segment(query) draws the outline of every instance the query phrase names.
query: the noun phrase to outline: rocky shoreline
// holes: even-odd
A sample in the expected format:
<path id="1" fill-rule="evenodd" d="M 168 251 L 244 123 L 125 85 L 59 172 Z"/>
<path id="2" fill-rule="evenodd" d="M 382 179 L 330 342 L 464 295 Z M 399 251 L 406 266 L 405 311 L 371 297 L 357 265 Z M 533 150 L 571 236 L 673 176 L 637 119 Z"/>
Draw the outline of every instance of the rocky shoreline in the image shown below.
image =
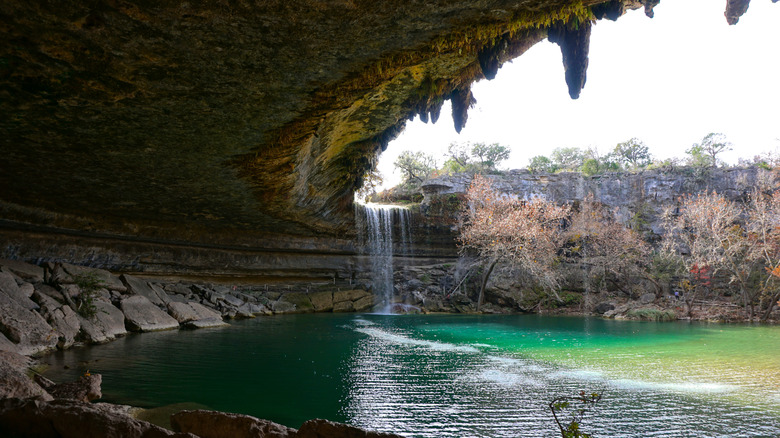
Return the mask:
<path id="1" fill-rule="evenodd" d="M 308 285 L 304 288 L 288 286 L 236 286 L 152 281 L 127 274 L 115 275 L 107 271 L 62 263 L 50 263 L 40 266 L 12 260 L 0 260 L 0 431 L 11 436 L 73 437 L 94 436 L 139 437 L 392 437 L 322 420 L 311 420 L 297 430 L 249 416 L 208 411 L 184 411 L 171 416 L 174 432 L 135 418 L 139 410 L 133 407 L 90 402 L 100 397 L 100 375 L 86 375 L 75 382 L 56 384 L 34 373 L 35 357 L 55 350 L 108 342 L 129 333 L 176 329 L 194 329 L 223 326 L 231 319 L 290 313 L 372 311 L 379 303 L 371 293 L 363 289 Z M 394 311 L 400 313 L 475 313 L 476 307 L 467 281 L 454 285 L 456 265 L 442 264 L 404 268 L 395 272 Z M 591 294 L 585 299 L 552 308 L 536 308 L 537 313 L 577 315 L 596 315 L 619 319 L 674 320 L 685 319 L 679 302 L 672 297 L 647 293 L 635 299 L 617 294 Z M 480 313 L 517 313 L 521 310 L 516 292 L 496 282 Z M 744 322 L 743 312 L 731 302 L 700 302 L 696 319 L 723 322 Z"/>
<path id="2" fill-rule="evenodd" d="M 80 345 L 105 343 L 131 332 L 143 332 L 181 328 L 192 329 L 225 325 L 231 319 L 286 313 L 364 311 L 374 306 L 373 296 L 364 290 L 320 290 L 309 293 L 293 291 L 265 290 L 224 286 L 153 282 L 129 275 L 116 276 L 107 271 L 62 263 L 39 266 L 12 260 L 0 260 L 0 437 L 114 437 L 125 438 L 190 437 L 213 438 L 270 437 L 287 438 L 344 437 L 391 438 L 397 435 L 375 433 L 325 420 L 310 420 L 298 430 L 249 416 L 208 411 L 182 411 L 171 416 L 172 431 L 135 418 L 140 409 L 127 406 L 91 402 L 101 397 L 101 375 L 87 373 L 77 381 L 57 384 L 37 374 L 35 357 L 57 349 L 65 349 Z"/>

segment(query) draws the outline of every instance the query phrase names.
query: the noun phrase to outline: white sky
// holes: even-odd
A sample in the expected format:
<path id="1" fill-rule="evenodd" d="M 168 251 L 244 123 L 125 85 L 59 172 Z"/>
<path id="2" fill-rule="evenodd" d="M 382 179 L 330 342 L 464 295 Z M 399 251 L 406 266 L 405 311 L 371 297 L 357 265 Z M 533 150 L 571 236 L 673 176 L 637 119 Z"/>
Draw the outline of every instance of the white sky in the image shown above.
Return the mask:
<path id="1" fill-rule="evenodd" d="M 526 167 L 531 156 L 548 155 L 555 147 L 597 147 L 602 154 L 611 151 L 617 143 L 636 137 L 645 142 L 654 156 L 660 158 L 685 157 L 685 150 L 711 132 L 721 132 L 734 144 L 734 151 L 723 155 L 724 160 L 734 163 L 738 157 L 748 157 L 780 148 L 780 5 L 767 0 L 754 0 L 737 25 L 729 27 L 723 14 L 727 0 L 664 0 L 655 9 L 655 18 L 647 18 L 642 9 L 631 11 L 615 22 L 601 20 L 593 27 L 587 82 L 578 100 L 569 99 L 559 47 L 545 40 L 500 69 L 495 80 L 475 83 L 472 89 L 478 103 L 470 110 L 467 124 L 459 136 L 455 131 L 447 101 L 437 124 L 424 124 L 416 118 L 380 157 L 379 167 L 387 188 L 400 182 L 400 174 L 394 171 L 393 161 L 404 150 L 421 150 L 436 157 L 440 166 L 450 142 L 495 142 L 511 147 L 511 158 L 501 167 L 513 169 Z"/>

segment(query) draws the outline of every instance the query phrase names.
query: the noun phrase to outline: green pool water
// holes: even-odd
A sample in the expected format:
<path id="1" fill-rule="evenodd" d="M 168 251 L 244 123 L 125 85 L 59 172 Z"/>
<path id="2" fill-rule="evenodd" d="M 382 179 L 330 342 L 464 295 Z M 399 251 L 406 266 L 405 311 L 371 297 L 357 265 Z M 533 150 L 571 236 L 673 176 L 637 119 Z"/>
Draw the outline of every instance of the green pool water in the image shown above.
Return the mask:
<path id="1" fill-rule="evenodd" d="M 601 402 L 586 418 L 583 427 L 601 437 L 780 437 L 780 327 L 615 321 L 587 318 L 508 316 L 315 314 L 266 317 L 236 322 L 225 328 L 132 335 L 105 345 L 60 352 L 47 357 L 49 378 L 60 380 L 73 379 L 87 370 L 103 375 L 104 400 L 150 408 L 180 404 L 248 414 L 296 427 L 309 418 L 324 418 L 411 437 L 554 437 L 557 433 L 546 403 L 558 396 L 573 395 L 582 390 L 604 394 Z"/>

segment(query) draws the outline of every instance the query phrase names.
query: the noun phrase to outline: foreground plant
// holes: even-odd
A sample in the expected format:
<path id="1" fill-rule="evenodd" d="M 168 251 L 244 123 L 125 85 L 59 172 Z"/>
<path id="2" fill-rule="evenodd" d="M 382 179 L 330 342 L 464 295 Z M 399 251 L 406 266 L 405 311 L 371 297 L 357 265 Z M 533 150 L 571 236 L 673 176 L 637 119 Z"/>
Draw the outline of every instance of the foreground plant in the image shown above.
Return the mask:
<path id="1" fill-rule="evenodd" d="M 596 405 L 601 399 L 601 394 L 595 393 L 588 394 L 582 390 L 578 396 L 557 397 L 551 401 L 548 405 L 551 411 L 563 438 L 589 438 L 593 435 L 581 431 L 581 423 L 586 413 Z M 567 416 L 568 413 L 568 419 L 562 418 Z"/>

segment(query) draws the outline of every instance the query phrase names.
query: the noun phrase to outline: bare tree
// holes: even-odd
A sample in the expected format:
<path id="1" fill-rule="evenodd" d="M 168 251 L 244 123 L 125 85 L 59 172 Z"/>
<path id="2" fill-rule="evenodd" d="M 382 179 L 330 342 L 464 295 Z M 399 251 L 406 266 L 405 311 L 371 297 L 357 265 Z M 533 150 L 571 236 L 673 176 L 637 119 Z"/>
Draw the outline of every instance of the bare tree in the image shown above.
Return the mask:
<path id="1" fill-rule="evenodd" d="M 604 290 L 607 280 L 618 285 L 628 279 L 644 275 L 644 266 L 649 258 L 650 248 L 637 233 L 616 220 L 614 212 L 594 200 L 593 195 L 589 195 L 580 205 L 579 209 L 572 214 L 569 226 L 564 235 L 567 242 L 567 253 L 569 261 L 580 264 L 585 270 L 585 289 L 588 293 L 592 287 Z"/>
<path id="2" fill-rule="evenodd" d="M 559 300 L 558 292 L 561 272 L 554 268 L 559 259 L 558 252 L 561 241 L 561 223 L 568 213 L 568 208 L 557 206 L 551 202 L 542 199 L 520 200 L 499 192 L 493 188 L 491 180 L 477 174 L 474 179 L 467 194 L 468 203 L 464 221 L 459 238 L 463 249 L 477 252 L 478 260 L 487 267 L 482 280 L 477 306 L 478 310 L 484 299 L 485 286 L 497 263 L 504 262 L 526 274 L 543 288 L 554 293 Z"/>
<path id="3" fill-rule="evenodd" d="M 681 283 L 684 293 L 683 298 L 687 307 L 688 317 L 693 316 L 693 305 L 704 290 L 708 290 L 710 286 L 710 279 L 742 255 L 745 249 L 744 239 L 739 238 L 740 233 L 734 231 L 741 214 L 740 208 L 721 195 L 714 192 L 680 198 L 679 214 L 674 215 L 672 209 L 667 209 L 663 218 L 666 231 L 662 243 L 662 252 L 670 258 L 675 260 L 684 271 L 688 278 Z"/>

